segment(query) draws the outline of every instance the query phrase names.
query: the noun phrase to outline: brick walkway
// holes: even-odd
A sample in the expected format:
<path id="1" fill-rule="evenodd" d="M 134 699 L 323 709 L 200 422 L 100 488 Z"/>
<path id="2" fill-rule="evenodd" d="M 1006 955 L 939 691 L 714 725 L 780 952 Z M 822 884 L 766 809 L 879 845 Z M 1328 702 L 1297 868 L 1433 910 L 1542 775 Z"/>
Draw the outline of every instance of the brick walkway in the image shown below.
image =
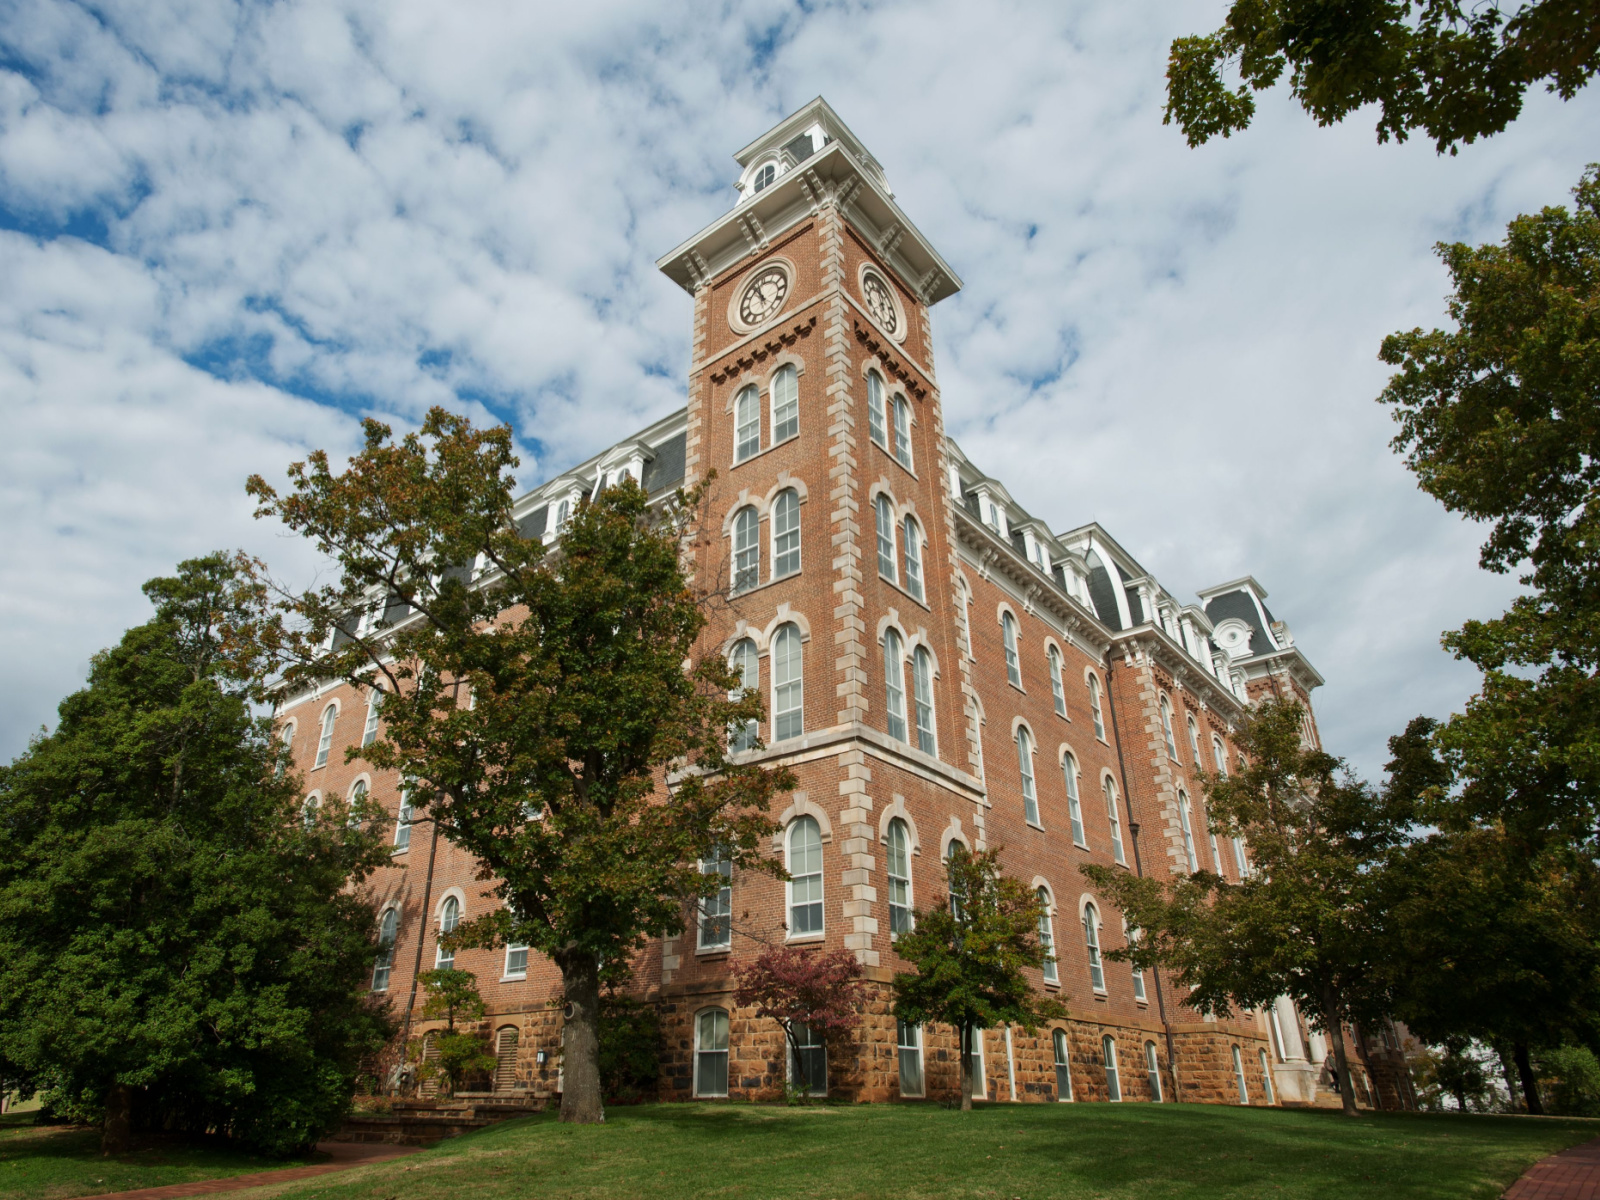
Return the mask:
<path id="1" fill-rule="evenodd" d="M 318 1176 L 418 1152 L 422 1147 L 387 1144 L 371 1144 L 324 1142 L 317 1145 L 317 1151 L 332 1155 L 332 1161 L 307 1166 L 244 1174 L 220 1179 L 206 1180 L 84 1197 L 78 1200 L 163 1200 L 240 1190 Z"/>
<path id="2" fill-rule="evenodd" d="M 1600 1137 L 1538 1161 L 1503 1194 L 1503 1200 L 1600 1200 Z"/>

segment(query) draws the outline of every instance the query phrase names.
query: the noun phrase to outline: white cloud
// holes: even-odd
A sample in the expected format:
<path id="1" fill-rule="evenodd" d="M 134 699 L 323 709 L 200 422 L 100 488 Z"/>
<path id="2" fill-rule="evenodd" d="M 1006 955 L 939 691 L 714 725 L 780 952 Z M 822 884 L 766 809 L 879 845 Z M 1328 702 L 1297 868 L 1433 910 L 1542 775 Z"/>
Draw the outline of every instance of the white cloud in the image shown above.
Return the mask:
<path id="1" fill-rule="evenodd" d="M 1275 95 L 1246 135 L 1192 152 L 1160 119 L 1167 42 L 1217 17 L 1191 5 L 758 3 L 666 9 L 629 0 L 580 5 L 292 0 L 260 8 L 197 0 L 82 7 L 35 0 L 12 8 L 0 40 L 13 70 L 0 72 L 0 215 L 23 232 L 0 235 L 0 504 L 12 551 L 0 565 L 7 658 L 17 682 L 0 712 L 0 753 L 15 753 L 81 675 L 88 656 L 145 613 L 136 585 L 189 553 L 243 543 L 296 570 L 311 568 L 305 552 L 252 523 L 240 483 L 251 470 L 272 475 L 311 445 L 352 446 L 355 416 L 371 411 L 408 422 L 439 401 L 515 420 L 532 477 L 555 471 L 681 403 L 690 303 L 652 263 L 729 204 L 733 150 L 816 93 L 824 93 L 885 165 L 903 205 L 966 281 L 966 291 L 936 309 L 937 358 L 949 429 L 977 461 L 1004 475 L 1021 502 L 1060 529 L 1098 519 L 1179 594 L 1250 571 L 1330 682 L 1319 702 L 1327 741 L 1371 773 L 1408 716 L 1458 707 L 1474 680 L 1436 648 L 1439 631 L 1503 604 L 1508 585 L 1475 570 L 1476 535 L 1422 496 L 1389 451 L 1376 346 L 1387 331 L 1439 321 L 1446 278 L 1428 248 L 1437 238 L 1494 239 L 1512 214 L 1563 200 L 1586 159 L 1598 101 L 1534 98 L 1511 132 L 1443 159 L 1425 145 L 1376 146 L 1369 121 L 1323 130 Z"/>

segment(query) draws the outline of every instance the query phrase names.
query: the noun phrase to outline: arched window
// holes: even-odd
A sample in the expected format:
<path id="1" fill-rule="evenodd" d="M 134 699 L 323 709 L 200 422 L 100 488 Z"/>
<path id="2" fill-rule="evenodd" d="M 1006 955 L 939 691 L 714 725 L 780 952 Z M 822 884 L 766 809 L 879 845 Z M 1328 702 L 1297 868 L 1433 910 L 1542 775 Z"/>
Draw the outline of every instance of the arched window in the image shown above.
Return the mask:
<path id="1" fill-rule="evenodd" d="M 736 514 L 734 521 L 734 555 L 732 591 L 738 593 L 754 587 L 760 582 L 760 558 L 759 517 L 754 507 L 745 507 Z"/>
<path id="2" fill-rule="evenodd" d="M 1037 803 L 1033 767 L 1033 747 L 1031 737 L 1026 727 L 1018 725 L 1016 739 L 1021 787 L 1023 799 L 1025 818 L 1030 824 L 1039 825 L 1039 813 Z"/>
<path id="3" fill-rule="evenodd" d="M 887 730 L 889 736 L 901 741 L 907 741 L 904 682 L 904 659 L 901 639 L 897 631 L 889 627 L 884 634 L 884 665 L 886 696 Z"/>
<path id="4" fill-rule="evenodd" d="M 1035 892 L 1040 906 L 1038 918 L 1038 934 L 1043 956 L 1043 978 L 1046 983 L 1059 983 L 1059 978 L 1054 941 L 1052 907 L 1049 893 L 1046 888 L 1040 887 Z"/>
<path id="5" fill-rule="evenodd" d="M 394 958 L 397 938 L 398 910 L 392 907 L 385 910 L 380 920 L 378 946 L 372 979 L 371 990 L 378 992 L 387 992 Z"/>
<path id="6" fill-rule="evenodd" d="M 302 823 L 305 828 L 310 829 L 316 824 L 317 814 L 321 805 L 321 797 L 319 792 L 312 792 L 302 801 Z"/>
<path id="7" fill-rule="evenodd" d="M 919 646 L 913 651 L 912 662 L 913 697 L 918 749 L 930 755 L 936 755 L 937 751 L 931 682 L 932 673 L 931 656 L 925 647 Z"/>
<path id="8" fill-rule="evenodd" d="M 1192 761 L 1197 769 L 1202 765 L 1202 758 L 1197 724 L 1193 715 L 1189 713 L 1186 717 L 1188 736 L 1192 757 Z"/>
<path id="9" fill-rule="evenodd" d="M 894 936 L 911 930 L 912 892 L 909 835 L 905 822 L 897 817 L 889 822 L 887 834 L 887 871 L 889 886 L 890 934 Z"/>
<path id="10" fill-rule="evenodd" d="M 773 563 L 772 572 L 774 580 L 800 571 L 800 503 L 797 493 L 791 489 L 785 489 L 778 494 L 774 501 L 772 512 Z"/>
<path id="11" fill-rule="evenodd" d="M 920 530 L 914 518 L 908 515 L 903 522 L 902 532 L 904 563 L 904 584 L 906 591 L 919 601 L 923 601 L 925 596 L 922 577 L 922 538 Z"/>
<path id="12" fill-rule="evenodd" d="M 740 686 L 729 693 L 729 699 L 737 700 L 759 688 L 759 659 L 755 643 L 749 639 L 740 639 L 732 648 L 729 658 L 730 669 L 740 679 Z M 754 719 L 741 723 L 737 723 L 730 729 L 729 746 L 731 751 L 740 752 L 752 749 L 758 740 L 758 724 Z"/>
<path id="13" fill-rule="evenodd" d="M 1072 838 L 1075 845 L 1087 849 L 1085 830 L 1082 815 L 1079 787 L 1080 771 L 1074 755 L 1067 751 L 1062 757 L 1062 767 L 1069 808 L 1069 819 Z"/>
<path id="14" fill-rule="evenodd" d="M 439 932 L 441 936 L 452 933 L 457 928 L 460 918 L 460 904 L 456 897 L 452 896 L 446 898 L 440 908 L 439 925 Z M 454 951 L 441 944 L 437 944 L 435 969 L 445 970 L 454 969 Z"/>
<path id="15" fill-rule="evenodd" d="M 1107 1083 L 1108 1100 L 1112 1102 L 1120 1102 L 1122 1098 L 1119 1075 L 1116 1043 L 1112 1036 L 1106 1034 L 1102 1039 L 1102 1051 Z"/>
<path id="16" fill-rule="evenodd" d="M 892 583 L 897 583 L 895 544 L 895 526 L 891 502 L 885 494 L 879 493 L 874 503 L 878 558 L 878 568 L 881 577 Z"/>
<path id="17" fill-rule="evenodd" d="M 772 163 L 767 163 L 758 170 L 753 180 L 753 193 L 758 193 L 774 182 L 776 173 L 776 166 Z"/>
<path id="18" fill-rule="evenodd" d="M 1106 734 L 1102 708 L 1101 693 L 1101 686 L 1097 676 L 1092 672 L 1088 675 L 1091 715 L 1095 737 L 1102 741 L 1106 741 Z"/>
<path id="19" fill-rule="evenodd" d="M 403 787 L 401 792 L 400 803 L 397 818 L 394 844 L 397 851 L 407 850 L 409 846 L 411 827 L 413 819 L 413 809 L 409 799 L 409 792 Z"/>
<path id="20" fill-rule="evenodd" d="M 1192 827 L 1190 801 L 1186 792 L 1181 787 L 1178 791 L 1178 805 L 1184 850 L 1190 875 L 1195 873 L 1200 869 Z"/>
<path id="21" fill-rule="evenodd" d="M 1133 996 L 1137 1002 L 1147 1002 L 1144 974 L 1142 967 L 1133 966 L 1132 971 Z M 1137 941 L 1139 936 L 1139 931 L 1130 927 L 1127 918 L 1123 917 L 1123 930 L 1125 941 L 1131 948 Z"/>
<path id="22" fill-rule="evenodd" d="M 753 384 L 740 391 L 735 401 L 735 463 L 743 462 L 758 453 L 761 447 L 759 391 Z"/>
<path id="23" fill-rule="evenodd" d="M 1144 1053 L 1147 1075 L 1147 1082 L 1152 1100 L 1157 1103 L 1162 1102 L 1163 1098 L 1160 1075 L 1158 1054 L 1156 1044 L 1152 1041 L 1147 1041 L 1144 1046 Z"/>
<path id="24" fill-rule="evenodd" d="M 1265 1092 L 1266 1102 L 1269 1106 L 1276 1105 L 1271 1072 L 1265 1049 L 1258 1051 Z"/>
<path id="25" fill-rule="evenodd" d="M 1250 868 L 1245 850 L 1244 839 L 1238 835 L 1231 839 L 1237 877 L 1242 881 L 1250 876 Z"/>
<path id="26" fill-rule="evenodd" d="M 1092 902 L 1084 906 L 1082 919 L 1092 988 L 1097 992 L 1106 992 L 1100 945 L 1100 934 L 1101 924 L 1097 908 Z"/>
<path id="27" fill-rule="evenodd" d="M 788 850 L 786 866 L 791 877 L 789 884 L 789 933 L 791 937 L 822 933 L 824 929 L 823 904 L 822 847 L 820 827 L 814 817 L 800 816 L 791 824 L 787 841 Z"/>
<path id="28" fill-rule="evenodd" d="M 1115 863 L 1126 865 L 1124 846 L 1122 835 L 1117 790 L 1114 782 L 1108 774 L 1101 778 Z"/>
<path id="29" fill-rule="evenodd" d="M 793 366 L 785 365 L 779 369 L 772 380 L 771 389 L 772 417 L 772 441 L 774 445 L 798 434 L 798 393 L 797 372 Z"/>
<path id="30" fill-rule="evenodd" d="M 887 448 L 887 444 L 883 381 L 876 371 L 869 371 L 867 376 L 869 429 L 871 439 L 879 445 Z"/>
<path id="31" fill-rule="evenodd" d="M 279 735 L 282 747 L 282 751 L 275 769 L 275 774 L 282 776 L 293 754 L 293 742 L 296 730 L 296 722 L 290 721 L 284 725 Z"/>
<path id="32" fill-rule="evenodd" d="M 1165 746 L 1168 758 L 1174 762 L 1179 762 L 1173 726 L 1171 704 L 1164 694 L 1160 699 L 1159 707 Z"/>
<path id="33" fill-rule="evenodd" d="M 960 842 L 952 839 L 946 848 L 947 878 L 949 890 L 949 901 L 952 914 L 957 921 L 962 921 L 964 917 L 961 899 L 961 885 L 951 868 L 958 856 L 967 854 L 967 848 Z"/>
<path id="34" fill-rule="evenodd" d="M 1048 665 L 1054 708 L 1058 716 L 1067 717 L 1067 712 L 1062 675 L 1062 662 L 1059 650 L 1053 645 L 1048 648 Z"/>
<path id="35" fill-rule="evenodd" d="M 791 1085 L 804 1094 L 812 1096 L 825 1096 L 827 1092 L 827 1069 L 825 1041 L 818 1032 L 802 1022 L 794 1022 L 792 1032 L 793 1038 L 791 1068 Z"/>
<path id="36" fill-rule="evenodd" d="M 1205 805 L 1202 800 L 1200 807 L 1200 823 L 1205 827 L 1211 856 L 1212 868 L 1217 875 L 1222 875 L 1222 866 L 1216 833 L 1211 829 Z"/>
<path id="37" fill-rule="evenodd" d="M 1250 1101 L 1240 1046 L 1234 1045 L 1232 1049 L 1232 1058 L 1235 1074 L 1239 1105 L 1248 1105 Z"/>
<path id="38" fill-rule="evenodd" d="M 1015 619 L 1010 612 L 1003 612 L 1001 618 L 1006 669 L 1008 680 L 1011 685 L 1018 688 L 1022 687 L 1017 641 L 1017 627 Z"/>
<path id="39" fill-rule="evenodd" d="M 320 737 L 313 769 L 325 766 L 329 757 L 338 710 L 338 704 L 330 704 L 324 711 L 322 719 Z"/>
<path id="40" fill-rule="evenodd" d="M 1214 757 L 1217 773 L 1226 779 L 1228 775 L 1228 767 L 1225 747 L 1219 736 L 1213 735 L 1212 743 Z"/>
<path id="41" fill-rule="evenodd" d="M 698 949 L 723 949 L 731 945 L 731 861 L 726 853 L 718 852 L 710 858 L 701 861 L 700 868 L 703 874 L 721 876 L 721 882 L 717 892 L 701 898 L 698 928 Z"/>
<path id="42" fill-rule="evenodd" d="M 897 396 L 892 399 L 893 411 L 894 457 L 909 470 L 912 466 L 911 446 L 909 434 L 909 405 L 905 399 Z"/>
<path id="43" fill-rule="evenodd" d="M 697 1097 L 722 1097 L 728 1094 L 728 1041 L 729 1023 L 727 1011 L 719 1008 L 702 1010 L 696 1020 L 696 1041 L 694 1093 Z"/>
<path id="44" fill-rule="evenodd" d="M 1052 1032 L 1052 1041 L 1058 1101 L 1067 1102 L 1073 1100 L 1070 1066 L 1070 1055 L 1067 1034 L 1065 1030 L 1058 1028 Z"/>
<path id="45" fill-rule="evenodd" d="M 369 797 L 369 785 L 365 779 L 359 779 L 352 785 L 349 801 L 349 808 L 348 825 L 353 828 L 359 826 L 361 819 L 359 814 Z"/>
<path id="46" fill-rule="evenodd" d="M 774 742 L 800 736 L 803 731 L 803 678 L 802 645 L 800 630 L 793 623 L 785 623 L 776 631 L 771 652 L 773 684 L 773 716 Z"/>
<path id="47" fill-rule="evenodd" d="M 362 738 L 363 747 L 372 744 L 377 738 L 383 693 L 375 688 L 369 696 L 369 701 Z"/>
<path id="48" fill-rule="evenodd" d="M 924 1096 L 924 1081 L 920 1027 L 903 1021 L 897 1021 L 897 1032 L 900 1085 L 900 1094 L 908 1099 Z"/>

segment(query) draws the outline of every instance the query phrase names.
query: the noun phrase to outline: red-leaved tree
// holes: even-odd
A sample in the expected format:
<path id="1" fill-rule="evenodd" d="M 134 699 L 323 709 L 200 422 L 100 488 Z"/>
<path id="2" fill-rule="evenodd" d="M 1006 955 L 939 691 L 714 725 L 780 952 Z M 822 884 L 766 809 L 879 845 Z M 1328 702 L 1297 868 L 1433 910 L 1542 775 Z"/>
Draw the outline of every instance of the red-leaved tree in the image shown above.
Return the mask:
<path id="1" fill-rule="evenodd" d="M 852 952 L 846 950 L 822 951 L 786 946 L 767 948 L 749 964 L 735 968 L 739 983 L 735 998 L 737 1006 L 755 1008 L 757 1016 L 776 1020 L 782 1028 L 798 1073 L 802 1093 L 810 1090 L 804 1056 L 799 1053 L 798 1030 L 804 1026 L 826 1041 L 834 1034 L 855 1028 L 860 1022 L 858 1008 L 861 997 L 862 967 Z"/>

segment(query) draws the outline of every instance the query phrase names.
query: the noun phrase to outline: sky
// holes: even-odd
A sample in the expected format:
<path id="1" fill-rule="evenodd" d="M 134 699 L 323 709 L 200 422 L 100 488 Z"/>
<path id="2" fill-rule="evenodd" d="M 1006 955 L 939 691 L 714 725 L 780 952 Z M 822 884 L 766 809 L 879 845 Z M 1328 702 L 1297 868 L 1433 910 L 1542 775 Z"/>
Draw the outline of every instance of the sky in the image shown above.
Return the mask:
<path id="1" fill-rule="evenodd" d="M 319 570 L 309 548 L 254 517 L 243 481 L 256 471 L 274 480 L 312 448 L 353 451 L 366 415 L 409 427 L 434 403 L 513 425 L 531 486 L 683 404 L 691 303 L 652 263 L 734 203 L 735 150 L 820 93 L 882 162 L 902 207 L 966 283 L 934 310 L 936 366 L 949 433 L 1028 510 L 1061 531 L 1096 519 L 1177 596 L 1251 573 L 1327 683 L 1315 696 L 1324 743 L 1373 778 L 1408 718 L 1460 709 L 1477 677 L 1438 648 L 1439 633 L 1502 608 L 1516 585 L 1476 567 L 1482 532 L 1423 495 L 1392 450 L 1377 348 L 1387 332 L 1443 323 L 1448 280 L 1431 247 L 1440 240 L 1497 241 L 1514 214 L 1568 201 L 1600 129 L 1600 88 L 1567 103 L 1536 93 L 1509 132 L 1442 157 L 1426 141 L 1378 145 L 1370 113 L 1321 129 L 1280 91 L 1264 95 L 1250 131 L 1195 150 L 1161 120 L 1169 41 L 1220 24 L 1223 0 L 751 3 L 305 2 L 0 0 L 0 670 L 0 758 L 17 755 L 85 676 L 92 655 L 150 614 L 138 585 L 189 556 L 242 546 L 291 579 Z"/>

